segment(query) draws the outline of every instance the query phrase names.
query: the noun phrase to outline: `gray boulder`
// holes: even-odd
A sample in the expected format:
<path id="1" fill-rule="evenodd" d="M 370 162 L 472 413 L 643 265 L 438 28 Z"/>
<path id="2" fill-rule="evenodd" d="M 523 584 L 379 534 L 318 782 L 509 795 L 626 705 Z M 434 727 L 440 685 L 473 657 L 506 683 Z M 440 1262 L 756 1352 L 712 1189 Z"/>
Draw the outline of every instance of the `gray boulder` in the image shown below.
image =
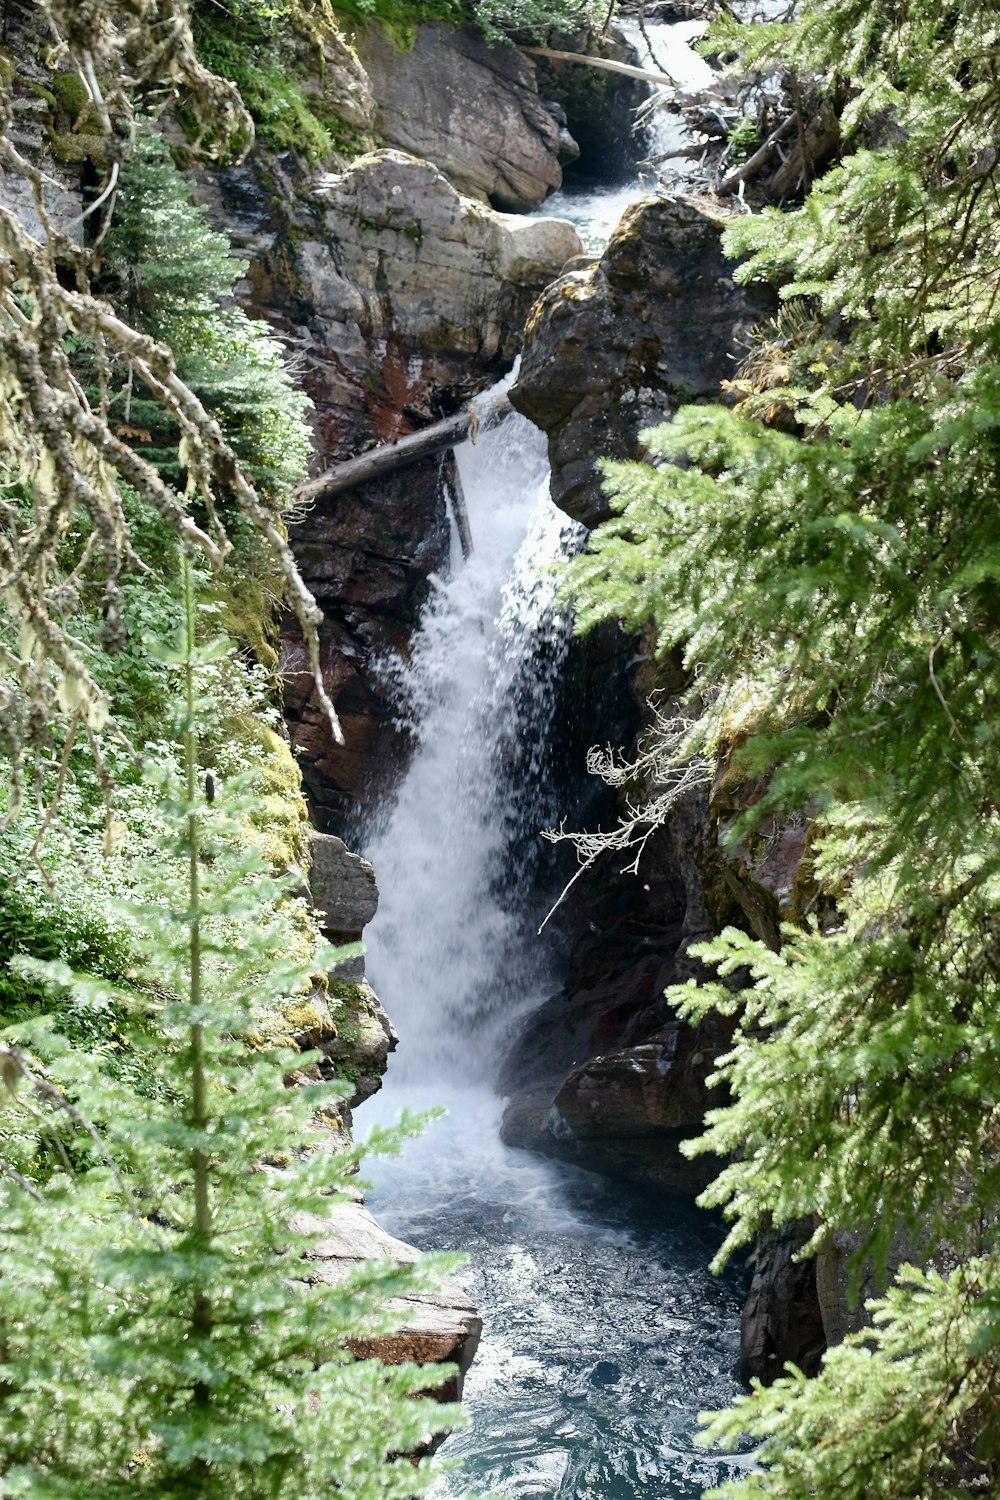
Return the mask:
<path id="1" fill-rule="evenodd" d="M 316 318 L 322 323 L 324 344 L 346 362 L 367 364 L 375 342 L 400 360 L 399 381 L 418 384 L 419 370 L 408 365 L 474 365 L 514 356 L 524 316 L 536 296 L 582 248 L 575 228 L 562 220 L 518 220 L 496 213 L 458 192 L 436 166 L 397 150 L 382 150 L 357 159 L 346 172 L 321 178 L 313 197 L 322 210 L 324 236 L 299 247 L 305 288 Z"/>
<path id="2" fill-rule="evenodd" d="M 579 154 L 575 142 L 538 96 L 533 63 L 512 47 L 489 47 L 475 31 L 435 22 L 418 27 L 413 48 L 401 52 L 381 28 L 374 25 L 357 38 L 358 53 L 378 99 L 375 122 L 381 139 L 412 154 L 432 160 L 459 190 L 505 210 L 522 211 L 536 206 L 562 182 L 561 164 Z"/>
<path id="3" fill-rule="evenodd" d="M 333 941 L 346 941 L 359 938 L 363 929 L 376 913 L 379 897 L 374 868 L 367 860 L 349 850 L 343 840 L 335 836 L 315 833 L 312 840 L 312 866 L 310 884 L 313 905 L 324 914 L 323 930 Z"/>
<path id="4" fill-rule="evenodd" d="M 398 1326 L 389 1332 L 373 1329 L 367 1338 L 363 1333 L 351 1337 L 346 1345 L 357 1359 L 377 1358 L 386 1363 L 454 1363 L 457 1367 L 455 1378 L 434 1394 L 437 1400 L 459 1399 L 464 1377 L 475 1355 L 483 1324 L 472 1302 L 451 1279 L 442 1278 L 436 1290 L 413 1291 L 387 1303 L 388 1310 L 399 1314 Z M 412 1264 L 420 1258 L 420 1251 L 388 1234 L 361 1204 L 349 1202 L 331 1205 L 322 1215 L 302 1214 L 293 1219 L 293 1227 L 300 1232 L 310 1232 L 319 1236 L 298 1279 L 308 1284 L 337 1285 L 368 1260 L 393 1260 L 400 1264 Z"/>

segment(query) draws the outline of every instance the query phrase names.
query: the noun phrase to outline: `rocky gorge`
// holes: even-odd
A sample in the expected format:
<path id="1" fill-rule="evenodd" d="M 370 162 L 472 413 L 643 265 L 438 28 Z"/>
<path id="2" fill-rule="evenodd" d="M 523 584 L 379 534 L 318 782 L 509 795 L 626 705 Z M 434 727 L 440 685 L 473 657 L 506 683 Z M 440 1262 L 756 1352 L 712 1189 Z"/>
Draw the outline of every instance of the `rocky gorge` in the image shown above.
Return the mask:
<path id="1" fill-rule="evenodd" d="M 195 171 L 192 189 L 249 265 L 238 300 L 280 336 L 312 401 L 316 473 L 471 407 L 521 358 L 510 404 L 546 434 L 553 499 L 569 519 L 590 527 L 605 514 L 597 459 L 641 456 L 641 431 L 686 403 L 714 398 L 733 371 L 746 330 L 774 307 L 767 287 L 736 288 L 719 244 L 727 207 L 693 192 L 650 196 L 631 206 L 601 254 L 587 252 L 575 224 L 543 207 L 564 182 L 620 178 L 641 152 L 632 131 L 637 82 L 487 44 L 474 32 L 431 22 L 402 50 L 376 25 L 326 40 L 322 68 L 307 56 L 302 75 L 364 146 L 312 160 L 293 144 L 258 149 L 241 164 Z M 631 874 L 605 863 L 574 888 L 552 925 L 542 964 L 549 990 L 507 1041 L 495 1082 L 508 1101 L 503 1140 L 652 1193 L 690 1199 L 712 1174 L 711 1164 L 682 1157 L 678 1143 L 697 1133 L 711 1098 L 706 1081 L 730 1037 L 720 1020 L 686 1028 L 662 1000 L 664 985 L 698 972 L 688 947 L 729 921 L 767 938 L 801 898 L 807 830 L 776 826 L 754 846 L 725 854 L 719 835 L 757 787 L 730 783 L 722 766 L 713 785 L 689 792 Z M 463 508 L 461 471 L 448 448 L 313 506 L 289 528 L 298 565 L 321 607 L 322 677 L 345 731 L 338 745 L 312 690 L 303 638 L 291 617 L 282 618 L 279 664 L 287 725 L 313 822 L 311 893 L 334 942 L 358 938 L 376 914 L 378 872 L 354 850 L 393 798 L 420 739 L 400 700 L 397 661 L 406 662 L 435 583 L 452 565 L 454 515 Z M 680 666 L 654 664 L 648 642 L 607 631 L 565 646 L 551 690 L 549 762 L 561 767 L 559 815 L 581 827 L 615 818 L 614 798 L 584 775 L 586 752 L 593 743 L 631 744 L 649 723 L 650 699 L 667 706 L 685 690 Z M 842 1310 L 835 1268 L 821 1305 L 812 1266 L 793 1260 L 802 1239 L 786 1233 L 760 1245 L 743 1327 L 743 1370 L 771 1377 L 788 1357 L 813 1367 Z M 321 1070 L 350 1080 L 355 1110 L 377 1091 L 390 1051 L 407 1047 L 358 967 L 341 969 L 288 1020 L 296 1044 L 322 1053 Z M 47 164 L 48 212 L 68 226 L 77 220 L 87 172 L 87 142 L 44 67 L 19 62 L 15 98 L 22 150 Z M 453 1285 L 421 1305 L 383 1357 L 451 1360 L 468 1371 L 481 1323 L 467 1295 Z M 316 1278 L 335 1279 L 364 1255 L 410 1256 L 358 1206 L 344 1208 L 343 1234 L 316 1263 Z M 542 916 L 569 873 L 564 859 L 529 860 L 527 904 Z M 633 57 L 624 37 L 551 37 L 561 50 Z"/>
<path id="2" fill-rule="evenodd" d="M 632 116 L 642 86 L 486 46 L 472 34 L 428 24 L 404 53 L 375 28 L 353 38 L 351 77 L 361 120 L 385 143 L 332 172 L 312 168 L 291 151 L 202 179 L 202 194 L 250 264 L 243 295 L 247 308 L 281 332 L 300 360 L 314 406 L 318 470 L 404 436 L 470 405 L 521 355 L 510 402 L 547 434 L 553 500 L 569 517 L 590 527 L 606 514 L 596 461 L 642 455 L 639 433 L 687 402 L 715 398 L 735 368 L 746 332 L 776 305 L 770 288 L 736 288 L 719 244 L 728 206 L 693 192 L 649 198 L 630 207 L 601 255 L 587 254 L 573 224 L 538 210 L 569 168 L 582 181 L 618 174 L 637 151 Z M 806 831 L 778 828 L 753 849 L 724 855 L 720 836 L 752 788 L 728 786 L 723 767 L 712 789 L 691 792 L 649 844 L 636 875 L 601 867 L 574 893 L 556 924 L 558 987 L 531 1015 L 500 1066 L 498 1086 L 511 1099 L 501 1128 L 504 1140 L 662 1193 L 691 1196 L 713 1176 L 711 1162 L 683 1158 L 678 1144 L 697 1132 L 712 1099 L 705 1083 L 730 1036 L 719 1019 L 692 1030 L 673 1017 L 662 997 L 664 985 L 700 972 L 687 948 L 730 921 L 767 938 L 796 900 Z M 291 532 L 297 560 L 323 611 L 323 677 L 345 729 L 345 745 L 334 743 L 308 685 L 303 643 L 292 625 L 283 631 L 281 654 L 287 721 L 316 827 L 355 842 L 404 775 L 414 742 L 388 661 L 407 656 L 434 578 L 449 568 L 450 522 L 462 481 L 447 449 L 314 506 Z M 680 668 L 654 666 L 644 643 L 605 634 L 572 647 L 556 697 L 569 820 L 614 817 L 610 796 L 588 785 L 581 766 L 591 743 L 629 743 L 648 719 L 650 698 L 668 705 L 684 692 Z M 786 1235 L 761 1245 L 743 1322 L 743 1371 L 769 1377 L 789 1358 L 814 1369 L 826 1339 L 813 1266 L 793 1260 L 801 1239 Z M 840 1317 L 843 1287 L 827 1296 L 827 1322 Z M 559 38 L 561 46 L 587 47 L 587 38 Z"/>

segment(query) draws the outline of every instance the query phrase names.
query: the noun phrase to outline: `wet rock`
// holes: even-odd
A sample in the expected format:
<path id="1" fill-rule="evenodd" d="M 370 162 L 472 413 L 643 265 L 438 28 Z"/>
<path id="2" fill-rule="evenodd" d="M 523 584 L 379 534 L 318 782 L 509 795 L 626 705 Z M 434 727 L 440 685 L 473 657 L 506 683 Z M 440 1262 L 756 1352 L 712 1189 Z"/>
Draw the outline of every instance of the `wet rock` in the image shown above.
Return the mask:
<path id="1" fill-rule="evenodd" d="M 349 850 L 343 840 L 333 836 L 315 833 L 311 842 L 312 860 L 310 883 L 313 905 L 322 912 L 324 934 L 332 941 L 348 941 L 360 938 L 362 930 L 374 916 L 378 906 L 379 896 L 374 869 L 368 860 Z"/>
<path id="2" fill-rule="evenodd" d="M 533 63 L 511 47 L 490 47 L 475 31 L 431 22 L 417 28 L 413 48 L 401 52 L 382 29 L 374 25 L 358 37 L 358 51 L 378 99 L 376 118 L 378 135 L 388 143 L 434 162 L 460 191 L 504 210 L 525 211 L 538 205 L 562 180 L 561 162 L 578 152 L 575 144 L 538 97 Z"/>
<path id="3" fill-rule="evenodd" d="M 689 198 L 642 200 L 627 210 L 598 265 L 563 276 L 543 293 L 528 323 L 519 377 L 511 392 L 512 403 L 549 434 L 553 500 L 566 512 L 591 527 L 608 514 L 595 463 L 599 457 L 628 458 L 640 456 L 639 431 L 668 418 L 680 403 L 718 398 L 723 380 L 732 376 L 742 336 L 776 304 L 771 289 L 736 286 L 720 245 L 726 214 Z"/>
<path id="4" fill-rule="evenodd" d="M 704 1059 L 694 1040 L 695 1033 L 678 1022 L 666 1028 L 646 1043 L 612 1054 L 593 1058 L 567 1076 L 554 1099 L 550 1129 L 557 1138 L 583 1141 L 591 1138 L 648 1136 L 701 1125 L 707 1103 L 703 1077 L 697 1069 Z M 694 1062 L 694 1070 L 684 1068 L 685 1062 Z"/>
<path id="5" fill-rule="evenodd" d="M 689 1160 L 680 1152 L 681 1143 L 700 1132 L 706 1108 L 713 1102 L 706 1093 L 705 1078 L 728 1043 L 728 1031 L 713 1018 L 695 1030 L 674 1020 L 644 1043 L 610 1054 L 593 1057 L 568 1074 L 545 1077 L 514 1094 L 505 1113 L 500 1134 L 507 1143 L 572 1161 L 581 1166 L 670 1193 L 695 1194 L 714 1176 L 717 1167 L 703 1158 Z"/>
<path id="6" fill-rule="evenodd" d="M 817 1372 L 827 1341 L 817 1287 L 817 1269 L 815 1259 L 798 1260 L 794 1258 L 813 1233 L 811 1224 L 796 1221 L 762 1234 L 755 1245 L 753 1278 L 741 1321 L 741 1374 L 744 1381 L 756 1377 L 767 1385 L 782 1373 L 788 1361 L 810 1376 Z"/>
<path id="7" fill-rule="evenodd" d="M 456 1377 L 434 1393 L 436 1399 L 451 1401 L 460 1397 L 465 1375 L 474 1359 L 483 1323 L 471 1301 L 452 1280 L 443 1277 L 436 1291 L 417 1291 L 389 1301 L 388 1308 L 399 1313 L 399 1327 L 392 1332 L 352 1337 L 347 1345 L 358 1359 L 378 1358 L 386 1363 L 453 1363 L 458 1367 Z M 292 1221 L 295 1230 L 319 1235 L 301 1278 L 307 1285 L 337 1285 L 366 1260 L 392 1260 L 404 1265 L 416 1263 L 421 1254 L 413 1247 L 388 1234 L 362 1205 L 348 1202 L 332 1205 L 323 1215 L 301 1214 Z"/>
<path id="8" fill-rule="evenodd" d="M 575 63 L 536 56 L 537 87 L 544 100 L 556 102 L 579 149 L 578 158 L 566 166 L 565 183 L 620 183 L 633 173 L 645 149 L 643 134 L 635 132 L 635 111 L 648 95 L 648 85 L 641 80 Z M 604 35 L 586 28 L 571 33 L 551 32 L 545 41 L 553 49 L 591 55 L 635 65 L 639 58 L 635 49 L 614 26 Z"/>
<path id="9" fill-rule="evenodd" d="M 286 617 L 282 627 L 281 656 L 286 722 L 298 757 L 313 822 L 322 830 L 339 827 L 391 790 L 409 745 L 398 725 L 395 687 L 383 664 L 404 655 L 429 589 L 430 574 L 447 569 L 450 547 L 445 487 L 458 482 L 452 457 L 426 459 L 395 475 L 375 480 L 348 493 L 320 501 L 290 535 L 302 575 L 327 616 L 320 630 L 322 676 L 344 730 L 344 744 L 337 744 L 315 692 L 305 644 L 295 621 Z"/>
<path id="10" fill-rule="evenodd" d="M 610 863 L 573 889 L 563 921 L 571 943 L 563 987 L 528 1020 L 501 1070 L 500 1088 L 512 1095 L 501 1131 L 506 1141 L 669 1192 L 696 1193 L 718 1167 L 702 1158 L 691 1162 L 679 1152 L 682 1141 L 700 1132 L 706 1108 L 722 1101 L 705 1083 L 732 1038 L 729 1023 L 711 1016 L 694 1029 L 679 1022 L 664 999 L 663 988 L 691 973 L 683 954 L 689 937 L 705 937 L 707 922 L 700 890 L 686 892 L 683 869 L 678 869 L 669 830 L 661 830 L 649 839 L 639 875 L 615 871 Z M 697 859 L 702 828 L 687 828 L 692 881 L 702 881 Z"/>

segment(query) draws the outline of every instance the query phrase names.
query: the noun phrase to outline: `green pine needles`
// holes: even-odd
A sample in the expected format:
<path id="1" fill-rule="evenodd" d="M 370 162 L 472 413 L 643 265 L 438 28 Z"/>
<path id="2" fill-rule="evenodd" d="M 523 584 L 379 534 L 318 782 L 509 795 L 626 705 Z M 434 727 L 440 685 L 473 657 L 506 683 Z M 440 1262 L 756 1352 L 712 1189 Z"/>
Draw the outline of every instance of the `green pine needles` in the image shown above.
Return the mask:
<path id="1" fill-rule="evenodd" d="M 429 1471 L 407 1457 L 455 1420 L 456 1409 L 411 1398 L 438 1387 L 451 1371 L 352 1359 L 348 1342 L 399 1326 L 387 1298 L 432 1283 L 444 1264 L 369 1263 L 326 1281 L 313 1264 L 317 1237 L 297 1215 L 325 1224 L 327 1206 L 352 1196 L 359 1151 L 333 1128 L 332 1107 L 345 1090 L 331 1084 L 288 1084 L 311 1060 L 268 1041 L 267 1008 L 303 989 L 326 953 L 296 961 L 286 890 L 241 848 L 239 783 L 206 792 L 199 763 L 200 677 L 226 646 L 200 640 L 193 569 L 185 556 L 180 645 L 164 655 L 176 675 L 182 778 L 163 780 L 158 803 L 163 875 L 151 898 L 131 914 L 143 955 L 124 987 L 71 972 L 65 964 L 22 959 L 21 968 L 89 1014 L 113 1006 L 128 1045 L 144 1055 L 146 1086 L 138 1089 L 42 1018 L 7 1028 L 0 1046 L 5 1141 L 0 1169 L 0 1455 L 3 1494 L 42 1500 L 127 1495 L 315 1500 L 402 1500 L 425 1489 Z M 389 1132 L 376 1147 L 392 1150 L 398 1136 Z"/>
<path id="2" fill-rule="evenodd" d="M 228 238 L 210 228 L 204 209 L 191 203 L 188 188 L 162 137 L 148 128 L 138 138 L 122 175 L 122 185 L 106 242 L 99 288 L 134 328 L 171 348 L 178 374 L 217 421 L 263 500 L 279 500 L 304 475 L 311 444 L 306 418 L 310 403 L 290 377 L 280 345 L 264 324 L 251 319 L 233 302 L 233 287 L 247 265 L 233 254 Z M 179 423 L 119 366 L 102 375 L 110 387 L 109 413 L 174 487 L 183 490 L 186 473 Z"/>
<path id="3" fill-rule="evenodd" d="M 794 1373 L 712 1421 L 709 1435 L 732 1444 L 745 1432 L 761 1442 L 761 1469 L 724 1493 L 787 1500 L 925 1500 L 1000 1489 L 1000 497 L 1000 151 L 1000 21 L 994 4 L 804 0 L 798 21 L 775 30 L 724 24 L 722 40 L 749 66 L 773 57 L 819 79 L 842 106 L 846 153 L 797 208 L 738 218 L 727 236 L 741 278 L 775 278 L 797 316 L 762 334 L 734 388 L 738 407 L 689 407 L 646 437 L 654 465 L 607 464 L 607 489 L 616 513 L 567 572 L 583 625 L 617 617 L 634 627 L 653 619 L 661 650 L 683 644 L 700 717 L 675 754 L 725 757 L 727 781 L 749 784 L 737 836 L 752 836 L 769 814 L 809 824 L 805 887 L 815 894 L 782 933 L 780 951 L 731 928 L 697 951 L 731 983 L 749 974 L 749 988 L 682 986 L 667 994 L 693 1020 L 713 1006 L 737 1018 L 735 1044 L 716 1072 L 732 1100 L 710 1112 L 698 1150 L 718 1153 L 724 1167 L 704 1198 L 732 1221 L 722 1260 L 772 1222 L 807 1220 L 820 1255 L 835 1231 L 853 1236 L 855 1293 L 867 1257 L 886 1294 L 869 1306 L 870 1328 L 829 1353 L 816 1380 Z M 890 1278 L 901 1257 L 918 1263 Z"/>

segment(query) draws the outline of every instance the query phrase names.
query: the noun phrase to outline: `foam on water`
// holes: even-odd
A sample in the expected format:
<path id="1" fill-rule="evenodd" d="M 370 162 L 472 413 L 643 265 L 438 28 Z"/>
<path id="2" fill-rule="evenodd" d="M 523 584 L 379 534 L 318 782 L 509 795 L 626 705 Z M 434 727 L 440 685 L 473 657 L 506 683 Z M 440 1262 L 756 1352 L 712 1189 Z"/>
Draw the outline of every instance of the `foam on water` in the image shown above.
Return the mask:
<path id="1" fill-rule="evenodd" d="M 547 198 L 539 210 L 544 215 L 567 219 L 576 226 L 586 249 L 595 254 L 603 249 L 626 209 L 642 195 L 658 191 L 659 171 L 651 166 L 643 166 L 634 181 L 611 188 L 564 188 Z M 692 50 L 691 44 L 706 30 L 706 22 L 647 23 L 644 36 L 637 23 L 625 21 L 621 28 L 637 51 L 639 66 L 666 73 L 675 80 L 677 93 L 710 87 L 714 75 L 705 60 Z M 663 107 L 653 114 L 646 131 L 649 159 L 663 167 L 687 141 L 682 118 Z M 672 89 L 661 89 L 665 101 Z"/>

